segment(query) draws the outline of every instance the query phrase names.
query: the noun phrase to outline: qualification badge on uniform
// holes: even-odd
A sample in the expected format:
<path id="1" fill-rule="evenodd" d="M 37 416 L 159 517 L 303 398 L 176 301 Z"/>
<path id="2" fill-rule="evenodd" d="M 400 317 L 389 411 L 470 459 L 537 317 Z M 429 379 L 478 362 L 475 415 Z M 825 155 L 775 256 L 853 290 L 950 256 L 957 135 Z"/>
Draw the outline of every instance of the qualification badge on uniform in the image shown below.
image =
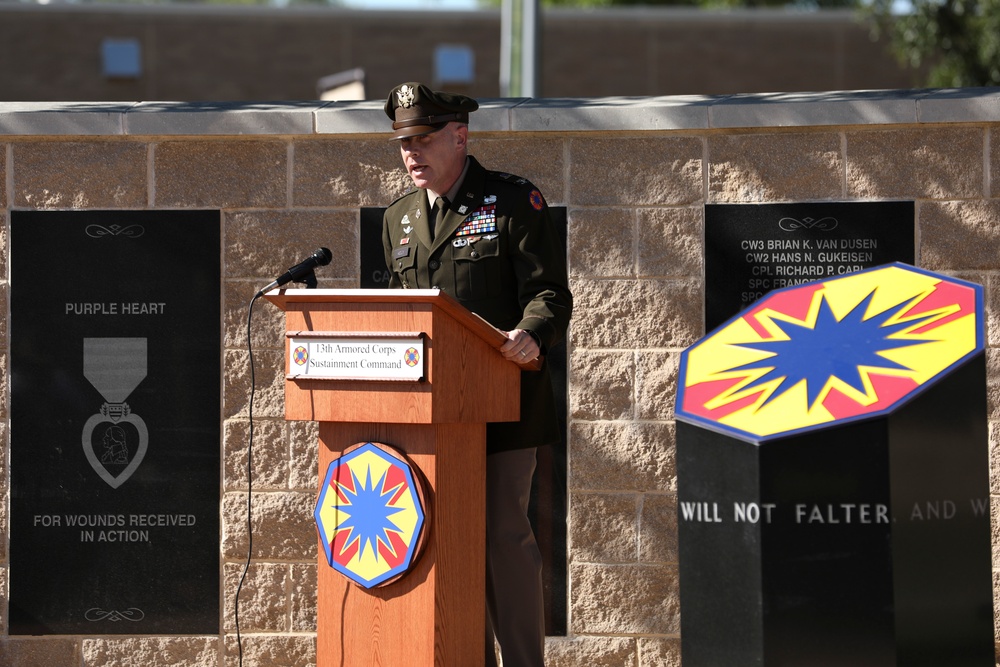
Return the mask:
<path id="1" fill-rule="evenodd" d="M 355 583 L 365 588 L 385 586 L 404 576 L 417 561 L 423 546 L 426 522 L 423 483 L 418 470 L 408 462 L 402 453 L 384 444 L 367 442 L 348 447 L 341 457 L 331 462 L 321 486 L 314 515 L 320 539 L 330 566 Z"/>

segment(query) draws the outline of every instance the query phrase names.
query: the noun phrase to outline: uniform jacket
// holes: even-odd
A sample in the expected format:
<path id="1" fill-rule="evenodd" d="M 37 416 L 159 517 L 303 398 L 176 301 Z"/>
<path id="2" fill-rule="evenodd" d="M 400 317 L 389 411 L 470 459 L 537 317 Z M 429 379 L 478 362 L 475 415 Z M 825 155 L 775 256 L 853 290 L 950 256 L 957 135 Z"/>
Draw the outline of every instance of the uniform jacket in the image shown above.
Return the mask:
<path id="1" fill-rule="evenodd" d="M 383 223 L 383 243 L 391 288 L 439 288 L 501 330 L 525 329 L 536 334 L 544 352 L 563 339 L 572 312 L 572 298 L 568 285 L 565 252 L 541 194 L 528 180 L 506 173 L 487 171 L 471 155 L 468 171 L 438 233 L 432 238 L 432 219 L 426 190 L 415 189 L 392 203 L 385 212 Z M 488 453 L 547 444 L 560 438 L 547 363 L 539 371 L 521 372 L 521 422 L 488 424 L 487 445 Z"/>

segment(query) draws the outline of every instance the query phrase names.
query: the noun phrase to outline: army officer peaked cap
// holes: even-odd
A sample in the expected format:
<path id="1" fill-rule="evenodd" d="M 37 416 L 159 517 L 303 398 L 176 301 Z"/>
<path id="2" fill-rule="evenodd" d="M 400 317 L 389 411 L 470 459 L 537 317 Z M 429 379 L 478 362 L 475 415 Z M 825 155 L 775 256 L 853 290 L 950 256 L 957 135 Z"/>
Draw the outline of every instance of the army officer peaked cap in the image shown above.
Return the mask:
<path id="1" fill-rule="evenodd" d="M 412 82 L 399 85 L 390 92 L 384 107 L 385 112 L 389 118 L 393 120 L 394 140 L 429 134 L 440 130 L 449 122 L 469 123 L 469 113 L 478 109 L 478 103 L 472 98 L 459 94 L 435 91 L 420 83 Z"/>

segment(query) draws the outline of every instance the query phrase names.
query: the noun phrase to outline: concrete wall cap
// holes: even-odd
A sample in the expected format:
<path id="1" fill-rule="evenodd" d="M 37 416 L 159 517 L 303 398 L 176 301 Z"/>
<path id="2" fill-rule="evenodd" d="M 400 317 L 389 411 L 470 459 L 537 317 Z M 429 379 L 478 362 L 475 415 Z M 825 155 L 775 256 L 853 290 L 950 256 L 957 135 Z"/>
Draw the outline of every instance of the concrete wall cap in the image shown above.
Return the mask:
<path id="1" fill-rule="evenodd" d="M 898 124 L 1000 122 L 1000 91 L 992 88 L 967 88 L 748 94 L 717 96 L 501 99 L 484 99 L 471 124 L 472 132 L 569 132 L 648 131 L 835 126 L 878 126 Z M 194 136 L 376 134 L 389 132 L 381 100 L 357 102 L 290 101 L 229 103 L 195 102 L 62 102 L 0 103 L 0 136 L 190 135 Z"/>
<path id="2" fill-rule="evenodd" d="M 124 134 L 123 120 L 126 113 L 136 103 L 128 102 L 7 102 L 0 104 L 0 135 L 69 135 L 78 136 L 87 135 L 96 136 Z"/>
<path id="3" fill-rule="evenodd" d="M 131 107 L 125 115 L 124 121 L 125 135 L 287 135 L 312 134 L 314 130 L 314 113 L 325 103 L 321 102 L 285 102 L 244 103 L 222 102 L 144 102 Z"/>

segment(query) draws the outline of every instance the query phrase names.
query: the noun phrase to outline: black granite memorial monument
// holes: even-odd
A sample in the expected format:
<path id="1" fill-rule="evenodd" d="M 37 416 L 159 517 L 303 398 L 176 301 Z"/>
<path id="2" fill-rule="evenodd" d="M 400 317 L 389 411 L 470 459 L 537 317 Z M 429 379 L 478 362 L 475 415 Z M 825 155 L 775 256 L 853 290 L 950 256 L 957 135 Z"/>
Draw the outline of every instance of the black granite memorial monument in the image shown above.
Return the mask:
<path id="1" fill-rule="evenodd" d="M 677 402 L 677 454 L 682 660 L 684 667 L 754 666 L 773 667 L 989 667 L 994 665 L 986 387 L 981 286 L 896 264 L 772 292 L 683 352 Z"/>
<path id="2" fill-rule="evenodd" d="M 10 320 L 11 406 L 9 634 L 217 634 L 219 630 L 219 520 L 221 355 L 220 220 L 219 211 L 14 211 L 11 215 Z"/>

